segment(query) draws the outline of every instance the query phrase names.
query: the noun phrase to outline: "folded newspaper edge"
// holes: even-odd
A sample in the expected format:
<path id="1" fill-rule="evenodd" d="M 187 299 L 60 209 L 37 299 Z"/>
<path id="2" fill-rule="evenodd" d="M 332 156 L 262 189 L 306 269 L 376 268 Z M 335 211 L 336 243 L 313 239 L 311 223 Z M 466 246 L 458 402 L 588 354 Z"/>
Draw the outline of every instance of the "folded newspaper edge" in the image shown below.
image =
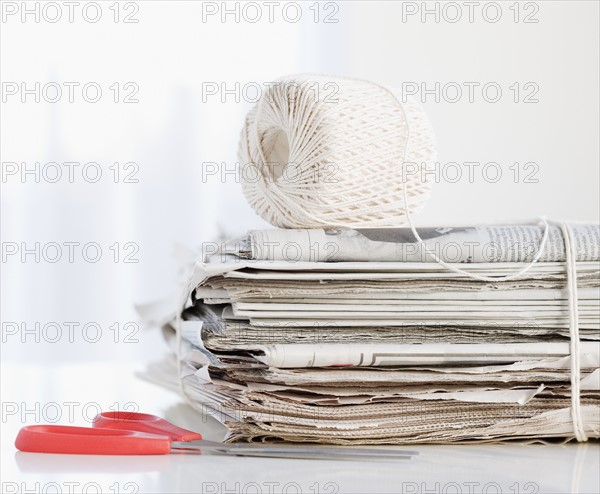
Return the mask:
<path id="1" fill-rule="evenodd" d="M 432 262 L 430 251 L 447 263 L 530 262 L 539 246 L 543 233 L 542 227 L 523 225 L 519 226 L 489 226 L 418 228 L 419 236 L 424 240 L 426 250 L 417 242 L 409 228 L 392 228 L 348 230 L 332 229 L 285 229 L 253 230 L 240 240 L 226 244 L 224 251 L 251 260 L 323 262 L 357 261 L 404 262 Z M 600 225 L 590 224 L 573 224 L 571 228 L 576 247 L 576 261 L 597 261 L 600 257 Z M 545 249 L 539 261 L 565 262 L 565 250 L 562 233 L 557 225 L 550 225 Z"/>

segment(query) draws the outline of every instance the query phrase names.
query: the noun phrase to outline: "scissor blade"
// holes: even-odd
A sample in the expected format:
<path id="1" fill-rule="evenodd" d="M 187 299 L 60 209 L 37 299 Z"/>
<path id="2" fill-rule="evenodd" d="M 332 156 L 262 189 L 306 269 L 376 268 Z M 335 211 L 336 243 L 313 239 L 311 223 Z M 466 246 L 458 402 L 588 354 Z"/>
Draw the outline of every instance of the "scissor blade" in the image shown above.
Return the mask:
<path id="1" fill-rule="evenodd" d="M 367 456 L 414 456 L 418 455 L 418 451 L 400 450 L 389 448 L 375 448 L 363 447 L 341 446 L 313 445 L 299 444 L 264 444 L 256 443 L 252 444 L 244 443 L 227 444 L 210 442 L 217 447 L 227 447 L 233 451 L 241 452 L 242 451 L 262 451 L 286 453 L 311 453 L 318 452 L 324 454 L 354 455 Z"/>
<path id="2" fill-rule="evenodd" d="M 231 450 L 226 453 L 230 455 L 255 456 L 262 456 L 288 458 L 310 458 L 333 459 L 379 460 L 388 460 L 411 459 L 414 455 L 398 454 L 366 454 L 358 452 L 349 453 L 333 453 L 325 451 L 313 450 L 283 451 L 274 451 L 266 450 Z"/>
<path id="3" fill-rule="evenodd" d="M 174 449 L 191 451 L 199 449 L 213 450 L 223 454 L 247 456 L 302 458 L 341 459 L 368 459 L 372 460 L 393 459 L 408 459 L 419 454 L 415 451 L 387 449 L 362 448 L 327 446 L 283 445 L 241 444 L 227 444 L 204 440 L 185 443 L 171 443 Z"/>
<path id="4" fill-rule="evenodd" d="M 228 456 L 260 457 L 269 458 L 292 459 L 309 459 L 349 461 L 386 461 L 409 460 L 414 457 L 410 455 L 399 456 L 401 455 L 359 455 L 355 454 L 351 455 L 337 454 L 334 455 L 317 451 L 307 452 L 309 451 L 289 452 L 276 452 L 260 450 L 239 450 L 207 448 L 205 452 L 212 454 Z M 201 448 L 197 447 L 190 448 L 173 448 L 172 453 L 195 454 L 202 454 Z"/>
<path id="5" fill-rule="evenodd" d="M 336 449 L 326 447 L 314 446 L 309 447 L 303 446 L 277 447 L 279 446 L 264 446 L 252 448 L 236 447 L 231 448 L 231 454 L 242 454 L 246 452 L 259 452 L 279 454 L 314 454 L 334 456 L 389 457 L 411 457 L 419 453 L 411 451 L 403 451 L 379 449 L 354 449 L 350 448 Z"/>
<path id="6" fill-rule="evenodd" d="M 408 455 L 403 456 L 395 455 L 374 455 L 352 454 L 332 454 L 321 451 L 308 451 L 306 450 L 293 452 L 289 451 L 284 452 L 280 451 L 260 450 L 229 450 L 225 454 L 236 456 L 261 457 L 297 459 L 341 460 L 364 461 L 392 461 L 410 459 L 413 457 Z"/>

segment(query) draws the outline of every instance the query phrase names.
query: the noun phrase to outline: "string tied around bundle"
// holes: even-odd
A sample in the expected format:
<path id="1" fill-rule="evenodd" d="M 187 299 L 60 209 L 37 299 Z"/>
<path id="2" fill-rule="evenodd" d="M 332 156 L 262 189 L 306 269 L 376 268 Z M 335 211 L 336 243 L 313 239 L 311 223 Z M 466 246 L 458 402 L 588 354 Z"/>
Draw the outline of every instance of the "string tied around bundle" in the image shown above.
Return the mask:
<path id="1" fill-rule="evenodd" d="M 571 405 L 571 417 L 574 435 L 578 442 L 584 442 L 588 440 L 581 413 L 581 362 L 580 347 L 577 278 L 577 257 L 576 246 L 570 226 L 564 222 L 555 222 L 561 230 L 565 249 L 565 263 L 567 274 L 566 281 L 569 326 Z M 477 281 L 496 283 L 497 282 L 514 280 L 523 276 L 539 261 L 546 247 L 549 233 L 549 224 L 545 217 L 540 218 L 543 230 L 539 245 L 531 261 L 527 263 L 519 270 L 512 274 L 501 276 L 483 276 L 457 267 L 444 261 L 434 252 L 428 249 L 426 244 L 420 236 L 413 222 L 408 204 L 406 189 L 402 189 L 404 206 L 407 221 L 413 235 L 425 253 L 441 266 L 450 271 Z M 407 162 L 403 159 L 403 163 Z"/>
<path id="2" fill-rule="evenodd" d="M 571 417 L 574 435 L 578 442 L 584 442 L 588 440 L 581 413 L 581 362 L 578 305 L 577 274 L 575 242 L 569 224 L 562 222 L 557 222 L 562 234 L 565 247 L 565 263 L 567 275 L 566 289 L 567 293 L 569 328 L 571 404 Z M 544 218 L 540 218 L 543 225 L 543 234 L 538 248 L 532 260 L 517 272 L 509 275 L 496 277 L 483 276 L 456 267 L 440 259 L 433 251 L 429 250 L 426 244 L 419 235 L 408 214 L 408 219 L 412 233 L 420 244 L 423 251 L 437 263 L 450 271 L 467 277 L 474 280 L 493 283 L 513 280 L 525 275 L 540 258 L 544 251 L 547 241 L 549 228 L 548 221 Z"/>

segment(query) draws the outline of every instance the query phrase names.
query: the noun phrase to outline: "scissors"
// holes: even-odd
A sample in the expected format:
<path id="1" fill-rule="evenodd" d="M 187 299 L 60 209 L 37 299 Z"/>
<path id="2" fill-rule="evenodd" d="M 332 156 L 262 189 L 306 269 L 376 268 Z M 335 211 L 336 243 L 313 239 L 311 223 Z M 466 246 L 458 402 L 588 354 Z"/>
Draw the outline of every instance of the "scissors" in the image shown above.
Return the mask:
<path id="1" fill-rule="evenodd" d="M 91 428 L 72 426 L 50 425 L 40 425 L 26 426 L 19 431 L 15 443 L 17 449 L 24 452 L 70 454 L 121 455 L 164 455 L 172 453 L 186 453 L 197 454 L 208 453 L 225 455 L 288 458 L 315 459 L 362 460 L 386 460 L 409 459 L 418 454 L 414 451 L 405 451 L 337 446 L 270 445 L 254 444 L 227 444 L 202 439 L 201 434 L 181 428 L 157 416 L 143 413 L 125 412 L 103 412 L 95 417 Z"/>

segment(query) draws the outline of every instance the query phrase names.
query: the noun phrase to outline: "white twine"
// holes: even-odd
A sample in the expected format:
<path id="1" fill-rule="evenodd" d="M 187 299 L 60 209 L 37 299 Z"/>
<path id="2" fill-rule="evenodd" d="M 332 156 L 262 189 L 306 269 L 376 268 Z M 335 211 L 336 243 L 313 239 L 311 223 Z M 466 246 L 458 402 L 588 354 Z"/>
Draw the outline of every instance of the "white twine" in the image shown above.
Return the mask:
<path id="1" fill-rule="evenodd" d="M 262 218 L 278 227 L 293 228 L 345 227 L 354 228 L 397 226 L 406 222 L 400 191 L 406 192 L 411 213 L 421 210 L 430 194 L 431 183 L 421 167 L 432 167 L 436 157 L 433 130 L 421 106 L 413 101 L 401 103 L 402 114 L 397 111 L 400 96 L 380 86 L 362 80 L 318 75 L 300 75 L 278 81 L 268 89 L 247 116 L 242 131 L 239 150 L 243 191 L 249 203 Z M 397 158 L 400 153 L 415 165 L 409 176 L 403 177 L 404 170 L 398 168 Z M 407 131 L 410 124 L 411 130 L 410 140 Z"/>
<path id="2" fill-rule="evenodd" d="M 580 399 L 580 344 L 578 318 L 577 272 L 576 263 L 577 256 L 575 243 L 571 229 L 567 223 L 560 223 L 560 227 L 564 237 L 567 272 L 568 297 L 569 309 L 570 348 L 571 360 L 571 414 L 575 436 L 578 442 L 584 442 L 588 440 L 581 414 Z"/>
<path id="3" fill-rule="evenodd" d="M 588 440 L 581 413 L 580 396 L 581 370 L 580 341 L 578 319 L 578 298 L 577 283 L 576 250 L 575 244 L 570 227 L 567 223 L 558 222 L 564 240 L 567 272 L 567 288 L 569 323 L 570 349 L 571 414 L 574 434 L 578 442 L 584 442 Z M 520 270 L 514 274 L 496 277 L 481 276 L 474 273 L 457 268 L 445 262 L 434 253 L 428 249 L 426 243 L 422 240 L 412 222 L 410 215 L 406 215 L 408 220 L 411 230 L 424 252 L 439 264 L 450 271 L 477 280 L 487 282 L 509 281 L 522 276 L 538 261 L 544 250 L 547 241 L 549 226 L 545 218 L 541 218 L 544 230 L 537 252 L 532 260 Z"/>
<path id="4" fill-rule="evenodd" d="M 580 342 L 578 320 L 578 302 L 576 261 L 577 257 L 575 242 L 569 225 L 563 222 L 557 222 L 561 230 L 565 247 L 565 263 L 567 270 L 567 287 L 570 340 L 570 371 L 571 393 L 571 413 L 574 435 L 578 442 L 584 442 L 588 440 L 581 413 L 580 398 Z M 406 212 L 406 218 L 412 233 L 424 252 L 428 255 L 437 263 L 450 271 L 479 281 L 488 282 L 509 281 L 525 275 L 541 257 L 547 244 L 549 230 L 549 226 L 545 217 L 539 218 L 544 228 L 538 249 L 531 261 L 518 271 L 512 274 L 498 277 L 482 276 L 456 267 L 445 262 L 434 253 L 428 249 L 426 244 L 422 239 L 414 225 L 408 205 L 406 188 L 403 189 L 404 208 Z M 406 159 L 402 159 L 402 166 L 406 164 Z M 406 130 L 410 134 L 410 125 Z M 400 110 L 403 111 L 402 105 L 399 104 Z"/>
<path id="5" fill-rule="evenodd" d="M 406 163 L 423 162 L 434 158 L 433 134 L 421 108 L 402 104 L 395 93 L 384 86 L 351 79 L 337 79 L 345 83 L 358 83 L 365 99 L 360 113 L 354 104 L 344 108 L 333 122 L 328 120 L 333 115 L 316 105 L 308 106 L 306 84 L 313 79 L 295 79 L 294 99 L 290 101 L 289 86 L 275 86 L 285 90 L 272 92 L 270 98 L 263 97 L 247 118 L 240 145 L 240 158 L 250 158 L 242 163 L 257 163 L 259 180 L 252 182 L 242 179 L 246 197 L 258 214 L 275 226 L 292 228 L 331 227 L 360 228 L 382 226 L 398 226 L 407 221 L 413 235 L 425 253 L 447 270 L 483 282 L 509 281 L 524 276 L 542 256 L 548 240 L 549 226 L 544 216 L 540 219 L 543 229 L 538 249 L 530 262 L 513 274 L 496 277 L 479 275 L 448 264 L 427 248 L 414 225 L 410 214 L 419 210 L 429 195 L 429 185 L 405 174 Z M 570 227 L 565 223 L 558 223 L 564 239 L 570 338 L 571 414 L 575 438 L 580 442 L 588 441 L 581 413 L 580 394 L 580 344 L 578 318 L 576 247 Z M 321 180 L 314 181 L 320 163 L 327 163 L 334 154 L 332 150 L 356 151 L 355 126 L 346 124 L 362 112 L 360 126 L 365 126 L 364 118 L 372 119 L 372 140 L 368 143 L 386 147 L 383 157 L 378 152 L 374 170 L 367 166 L 357 176 L 352 164 L 361 163 L 361 159 L 354 156 L 348 161 L 339 159 L 341 187 L 323 188 Z M 291 162 L 300 168 L 295 182 L 278 180 L 277 171 L 269 167 L 265 149 L 279 153 L 279 163 Z M 181 393 L 193 408 L 203 411 L 189 396 L 183 382 L 181 349 L 182 341 L 182 314 L 179 310 L 176 318 L 178 374 Z M 366 90 L 365 85 L 387 92 L 399 107 L 403 122 L 398 126 L 397 112 L 389 112 L 389 107 L 379 95 Z M 418 124 L 418 138 L 411 141 L 411 124 Z M 192 289 L 193 274 L 181 305 L 182 309 Z M 397 165 L 398 148 L 401 154 L 403 170 L 398 174 Z M 287 137 L 288 151 L 280 141 L 283 131 Z M 373 156 L 364 156 L 365 165 L 373 164 Z M 363 143 L 365 155 L 374 150 Z M 388 134 L 390 126 L 402 131 Z M 386 139 L 396 140 L 396 145 L 390 147 Z M 376 183 L 383 187 L 376 188 L 377 200 L 373 196 Z M 402 195 L 402 210 L 398 196 L 399 190 Z M 421 146 L 409 147 L 416 140 Z M 389 169 L 388 163 L 394 163 L 395 170 Z M 358 96 L 353 92 L 349 92 L 351 99 Z M 312 175 L 313 181 L 301 180 Z M 366 202 L 364 195 L 365 191 L 370 194 Z M 382 103 L 387 111 L 382 114 Z M 395 181 L 400 176 L 401 183 Z"/>

